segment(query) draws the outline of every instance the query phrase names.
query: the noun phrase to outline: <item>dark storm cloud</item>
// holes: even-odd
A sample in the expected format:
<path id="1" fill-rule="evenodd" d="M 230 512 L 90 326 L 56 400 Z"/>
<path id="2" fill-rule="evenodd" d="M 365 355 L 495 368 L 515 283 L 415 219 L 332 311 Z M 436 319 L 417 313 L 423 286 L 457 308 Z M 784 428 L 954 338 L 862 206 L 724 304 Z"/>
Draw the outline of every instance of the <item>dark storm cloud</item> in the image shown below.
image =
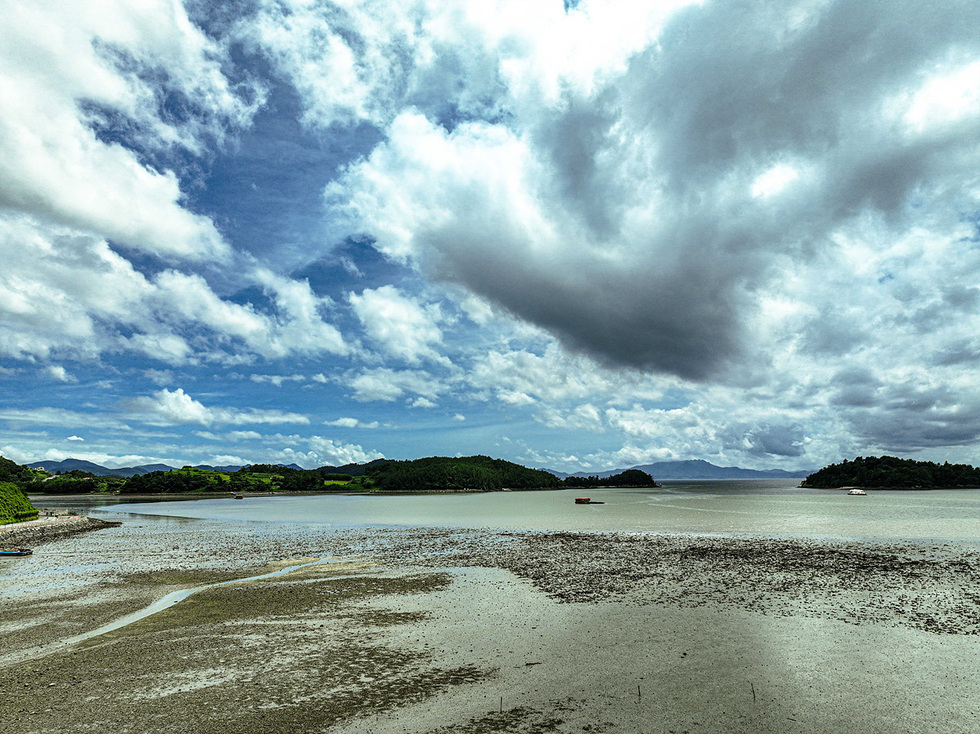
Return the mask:
<path id="1" fill-rule="evenodd" d="M 973 3 L 913 6 L 857 1 L 823 4 L 795 28 L 787 27 L 793 9 L 764 2 L 711 3 L 685 10 L 667 27 L 659 46 L 634 59 L 626 85 L 626 114 L 657 140 L 656 172 L 665 176 L 671 213 L 682 221 L 659 244 L 674 251 L 684 270 L 707 272 L 713 277 L 688 279 L 689 299 L 709 298 L 716 301 L 731 297 L 745 281 L 760 286 L 771 271 L 771 257 L 781 255 L 805 256 L 812 240 L 826 248 L 825 236 L 860 213 L 875 210 L 889 217 L 903 217 L 912 196 L 933 188 L 935 193 L 957 188 L 970 165 L 975 165 L 975 132 L 961 126 L 919 139 L 905 139 L 878 118 L 890 98 L 914 91 L 932 67 L 953 55 L 977 54 L 980 7 Z M 730 180 L 745 186 L 755 170 L 783 159 L 813 169 L 800 195 L 779 200 L 770 211 L 745 199 L 727 207 Z M 862 323 L 840 312 L 811 322 L 804 338 L 814 350 L 841 354 L 865 338 Z M 723 322 L 692 318 L 687 328 L 705 335 L 730 328 Z M 708 240 L 686 237 L 699 221 L 718 223 L 716 235 Z M 718 350 L 738 344 L 734 337 L 713 346 Z M 718 315 L 734 325 L 740 317 L 718 311 Z M 710 338 L 690 340 L 691 345 L 714 343 Z M 689 353 L 691 361 L 703 361 L 703 355 Z"/>
<path id="2" fill-rule="evenodd" d="M 948 345 L 934 357 L 934 365 L 939 366 L 980 366 L 980 344 L 975 340 L 969 340 L 965 339 Z"/>
<path id="3" fill-rule="evenodd" d="M 472 290 L 508 308 L 517 315 L 549 330 L 574 351 L 587 353 L 599 361 L 611 365 L 663 371 L 696 380 L 706 378 L 716 370 L 721 357 L 737 351 L 736 296 L 720 288 L 722 274 L 705 269 L 669 275 L 649 269 L 644 276 L 634 271 L 611 272 L 585 271 L 569 283 L 555 283 L 515 262 L 509 268 L 496 261 L 484 268 L 481 260 L 466 256 L 443 264 L 452 268 L 452 278 L 463 280 Z M 713 279 L 719 287 L 710 287 Z"/>
<path id="4" fill-rule="evenodd" d="M 980 288 L 973 286 L 953 285 L 943 289 L 943 300 L 950 307 L 965 312 L 975 312 L 980 304 Z"/>
<path id="5" fill-rule="evenodd" d="M 626 180 L 609 174 L 614 173 L 609 165 L 601 162 L 605 158 L 622 154 L 617 148 L 613 127 L 618 120 L 619 111 L 614 107 L 614 96 L 608 92 L 597 99 L 587 99 L 568 93 L 560 110 L 552 117 L 546 117 L 536 132 L 536 143 L 550 161 L 557 186 L 565 207 L 576 212 L 596 236 L 604 237 L 615 233 L 622 206 L 627 200 Z"/>
<path id="6" fill-rule="evenodd" d="M 826 308 L 819 318 L 811 320 L 801 332 L 801 347 L 803 351 L 819 356 L 838 356 L 846 354 L 864 342 L 868 336 L 867 325 L 862 318 L 863 314 L 843 313 L 838 309 Z"/>
<path id="7" fill-rule="evenodd" d="M 871 371 L 865 368 L 850 368 L 838 372 L 834 377 L 831 383 L 832 396 L 831 400 L 832 404 L 846 408 L 867 407 L 877 405 L 877 394 L 881 384 L 880 380 L 873 375 Z"/>
<path id="8" fill-rule="evenodd" d="M 439 154 L 420 155 L 417 125 L 403 136 L 396 123 L 387 148 L 351 169 L 346 184 L 353 191 L 360 220 L 388 253 L 413 254 L 431 275 L 462 284 L 519 317 L 545 328 L 568 346 L 610 364 L 672 374 L 693 380 L 725 379 L 726 368 L 767 347 L 752 342 L 750 325 L 760 300 L 789 264 L 824 255 L 833 264 L 834 234 L 872 216 L 900 235 L 958 191 L 977 165 L 976 130 L 955 120 L 923 133 L 903 117 L 915 94 L 938 69 L 980 56 L 980 4 L 963 2 L 923 5 L 843 0 L 829 3 L 710 2 L 684 9 L 667 23 L 657 43 L 635 56 L 622 76 L 608 76 L 586 91 L 565 89 L 553 103 L 519 107 L 522 113 L 484 127 L 461 127 L 441 136 Z M 869 337 L 856 315 L 841 309 L 807 325 L 803 345 L 815 353 L 843 354 Z M 518 158 L 488 153 L 504 129 L 524 151 Z M 467 169 L 467 155 L 479 161 L 480 170 Z M 495 169 L 519 167 L 510 177 Z M 961 216 L 952 208 L 941 216 Z"/>
<path id="9" fill-rule="evenodd" d="M 881 208 L 901 203 L 909 184 L 920 179 L 927 165 L 922 161 L 950 141 L 929 139 L 902 146 L 887 138 L 893 132 L 881 124 L 879 103 L 914 90 L 934 66 L 954 55 L 974 55 L 980 45 L 975 29 L 980 17 L 980 6 L 967 1 L 924 5 L 844 0 L 816 5 L 811 3 L 713 2 L 683 10 L 666 29 L 657 47 L 635 58 L 627 82 L 637 121 L 645 122 L 662 143 L 659 161 L 677 190 L 713 185 L 719 173 L 767 161 L 773 154 L 791 153 L 832 162 L 833 181 L 826 181 L 824 196 L 841 214 L 873 201 Z"/>
<path id="10" fill-rule="evenodd" d="M 980 437 L 980 405 L 958 406 L 936 411 L 923 415 L 921 411 L 875 410 L 850 415 L 849 422 L 856 438 L 879 450 L 901 453 L 936 447 L 961 446 L 975 443 Z"/>
<path id="11" fill-rule="evenodd" d="M 865 447 L 861 451 L 872 452 L 884 451 L 903 453 L 944 446 L 962 446 L 974 443 L 980 436 L 980 397 L 973 391 L 938 382 L 933 384 L 921 378 L 883 379 L 872 375 L 870 371 L 860 368 L 839 372 L 834 381 L 838 386 L 836 399 L 832 401 L 849 427 L 856 445 Z"/>
<path id="12" fill-rule="evenodd" d="M 763 458 L 780 457 L 797 457 L 803 455 L 805 434 L 801 426 L 793 424 L 767 424 L 753 426 L 737 425 L 727 427 L 722 433 L 721 437 L 726 450 L 741 450 L 752 456 Z"/>

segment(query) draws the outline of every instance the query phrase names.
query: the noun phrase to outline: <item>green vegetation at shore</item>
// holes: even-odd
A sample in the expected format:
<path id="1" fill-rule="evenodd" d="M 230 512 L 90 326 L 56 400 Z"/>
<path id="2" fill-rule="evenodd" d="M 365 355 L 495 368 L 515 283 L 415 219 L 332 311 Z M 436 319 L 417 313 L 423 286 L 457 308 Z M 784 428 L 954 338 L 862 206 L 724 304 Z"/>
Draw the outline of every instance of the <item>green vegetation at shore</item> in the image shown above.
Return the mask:
<path id="1" fill-rule="evenodd" d="M 21 466 L 0 456 L 0 481 L 7 481 L 26 492 L 34 494 L 87 494 L 96 493 L 130 495 L 148 494 L 310 492 L 342 491 L 349 492 L 493 491 L 505 489 L 527 490 L 602 487 L 658 487 L 648 472 L 629 470 L 607 477 L 569 477 L 563 480 L 546 471 L 529 468 L 507 461 L 480 455 L 467 457 L 430 457 L 407 461 L 381 460 L 339 467 L 327 466 L 308 470 L 269 464 L 250 465 L 232 472 L 187 466 L 169 471 L 154 471 L 125 478 L 113 475 L 101 476 L 77 469 L 55 475 Z"/>
<path id="2" fill-rule="evenodd" d="M 631 469 L 603 478 L 595 476 L 583 477 L 567 477 L 563 482 L 564 486 L 570 488 L 609 487 L 655 487 L 659 486 L 651 475 L 641 470 Z"/>
<path id="3" fill-rule="evenodd" d="M 38 511 L 31 503 L 19 486 L 10 482 L 0 482 L 0 525 L 33 520 L 38 517 Z"/>
<path id="4" fill-rule="evenodd" d="M 179 470 L 151 472 L 126 479 L 118 490 L 120 494 L 136 494 L 208 492 L 231 492 L 235 493 L 262 492 L 298 492 L 321 491 L 340 488 L 347 489 L 352 477 L 348 475 L 328 475 L 318 470 L 305 470 L 273 465 L 251 465 L 234 472 L 213 471 L 186 466 Z"/>
<path id="5" fill-rule="evenodd" d="M 376 465 L 369 469 L 362 481 L 365 486 L 386 491 L 459 490 L 542 489 L 553 489 L 561 487 L 561 480 L 546 471 L 527 468 L 514 463 L 485 456 L 465 457 L 431 457 L 408 461 L 393 461 Z"/>
<path id="6" fill-rule="evenodd" d="M 115 493 L 120 491 L 126 480 L 117 476 L 98 476 L 82 470 L 76 469 L 53 476 L 42 477 L 39 481 L 24 488 L 28 491 L 42 492 L 46 494 L 75 494 L 98 493 Z"/>
<path id="7" fill-rule="evenodd" d="M 13 483 L 19 486 L 33 482 L 47 476 L 46 472 L 40 471 L 24 466 L 19 465 L 12 461 L 4 457 L 0 456 L 0 482 L 8 482 Z"/>
<path id="8" fill-rule="evenodd" d="M 954 488 L 980 488 L 980 469 L 964 464 L 937 464 L 932 462 L 903 459 L 889 456 L 876 457 L 858 457 L 854 460 L 828 466 L 808 476 L 799 486 L 807 488 L 836 488 L 845 487 L 923 489 Z"/>

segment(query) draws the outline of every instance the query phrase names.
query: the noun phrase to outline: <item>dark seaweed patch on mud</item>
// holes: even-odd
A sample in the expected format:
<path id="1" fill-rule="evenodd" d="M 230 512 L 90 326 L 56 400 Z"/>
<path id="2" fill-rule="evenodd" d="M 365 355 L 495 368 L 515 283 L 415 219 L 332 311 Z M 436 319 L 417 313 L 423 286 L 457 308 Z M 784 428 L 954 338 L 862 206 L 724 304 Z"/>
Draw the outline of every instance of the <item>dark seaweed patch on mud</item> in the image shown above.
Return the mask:
<path id="1" fill-rule="evenodd" d="M 975 591 L 980 577 L 980 555 L 969 550 L 956 551 L 916 545 L 872 545 L 763 538 L 717 538 L 603 533 L 528 533 L 513 535 L 510 543 L 483 548 L 472 554 L 462 548 L 452 561 L 464 565 L 494 566 L 510 570 L 561 602 L 621 601 L 626 603 L 729 607 L 781 616 L 800 615 L 838 620 L 853 624 L 886 624 L 941 634 L 980 635 L 980 595 Z"/>

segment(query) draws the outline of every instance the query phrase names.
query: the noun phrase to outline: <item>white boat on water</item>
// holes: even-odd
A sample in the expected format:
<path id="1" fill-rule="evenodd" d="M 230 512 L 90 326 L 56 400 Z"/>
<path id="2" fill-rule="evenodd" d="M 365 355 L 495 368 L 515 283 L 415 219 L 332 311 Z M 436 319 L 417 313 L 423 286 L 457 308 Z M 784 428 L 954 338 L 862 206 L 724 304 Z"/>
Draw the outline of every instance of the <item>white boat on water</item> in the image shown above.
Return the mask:
<path id="1" fill-rule="evenodd" d="M 866 496 L 866 491 L 862 489 L 858 488 L 853 488 L 848 491 L 848 496 Z"/>

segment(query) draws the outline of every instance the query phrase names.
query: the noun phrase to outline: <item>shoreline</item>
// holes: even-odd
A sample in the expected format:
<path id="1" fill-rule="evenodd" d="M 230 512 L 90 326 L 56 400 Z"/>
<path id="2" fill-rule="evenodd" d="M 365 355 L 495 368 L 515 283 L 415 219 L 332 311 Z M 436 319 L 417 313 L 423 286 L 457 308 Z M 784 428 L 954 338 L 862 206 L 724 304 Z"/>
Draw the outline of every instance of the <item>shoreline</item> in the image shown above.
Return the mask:
<path id="1" fill-rule="evenodd" d="M 28 547 L 66 539 L 79 534 L 120 526 L 123 522 L 106 520 L 84 516 L 73 515 L 43 518 L 19 523 L 13 523 L 0 526 L 0 547 Z"/>
<path id="2" fill-rule="evenodd" d="M 811 489 L 825 491 L 837 491 L 857 489 L 876 491 L 891 491 L 914 492 L 941 491 L 977 491 L 980 487 L 907 487 L 885 486 L 869 486 L 851 485 L 836 487 L 816 487 L 800 485 L 797 488 L 806 489 Z"/>
<path id="3" fill-rule="evenodd" d="M 529 489 L 503 488 L 490 490 L 478 489 L 440 489 L 407 491 L 397 490 L 368 490 L 328 489 L 312 491 L 297 491 L 243 492 L 243 499 L 259 497 L 340 495 L 361 496 L 372 496 L 481 494 L 501 492 L 546 492 L 583 488 L 549 487 Z M 216 499 L 235 498 L 236 492 L 224 491 L 218 492 L 151 493 L 137 494 L 102 493 L 65 494 L 27 493 L 28 498 L 70 499 L 75 498 L 93 499 L 104 498 L 123 501 L 197 499 Z"/>
<path id="4" fill-rule="evenodd" d="M 751 731 L 755 732 L 932 731 L 938 719 L 953 731 L 975 730 L 980 722 L 969 703 L 980 693 L 973 662 L 980 647 L 975 589 L 980 554 L 950 546 L 673 536 L 638 533 L 515 532 L 422 529 L 334 530 L 282 526 L 261 531 L 229 523 L 135 521 L 103 532 L 73 536 L 20 562 L 0 565 L 0 625 L 8 655 L 21 655 L 20 662 L 0 662 L 0 704 L 11 713 L 11 734 L 85 730 L 293 732 L 328 731 L 332 734 L 547 732 Z M 130 613 L 174 590 L 241 578 L 317 557 L 336 561 L 274 578 L 208 589 L 139 622 L 77 645 L 47 653 L 41 666 L 30 652 Z"/>

